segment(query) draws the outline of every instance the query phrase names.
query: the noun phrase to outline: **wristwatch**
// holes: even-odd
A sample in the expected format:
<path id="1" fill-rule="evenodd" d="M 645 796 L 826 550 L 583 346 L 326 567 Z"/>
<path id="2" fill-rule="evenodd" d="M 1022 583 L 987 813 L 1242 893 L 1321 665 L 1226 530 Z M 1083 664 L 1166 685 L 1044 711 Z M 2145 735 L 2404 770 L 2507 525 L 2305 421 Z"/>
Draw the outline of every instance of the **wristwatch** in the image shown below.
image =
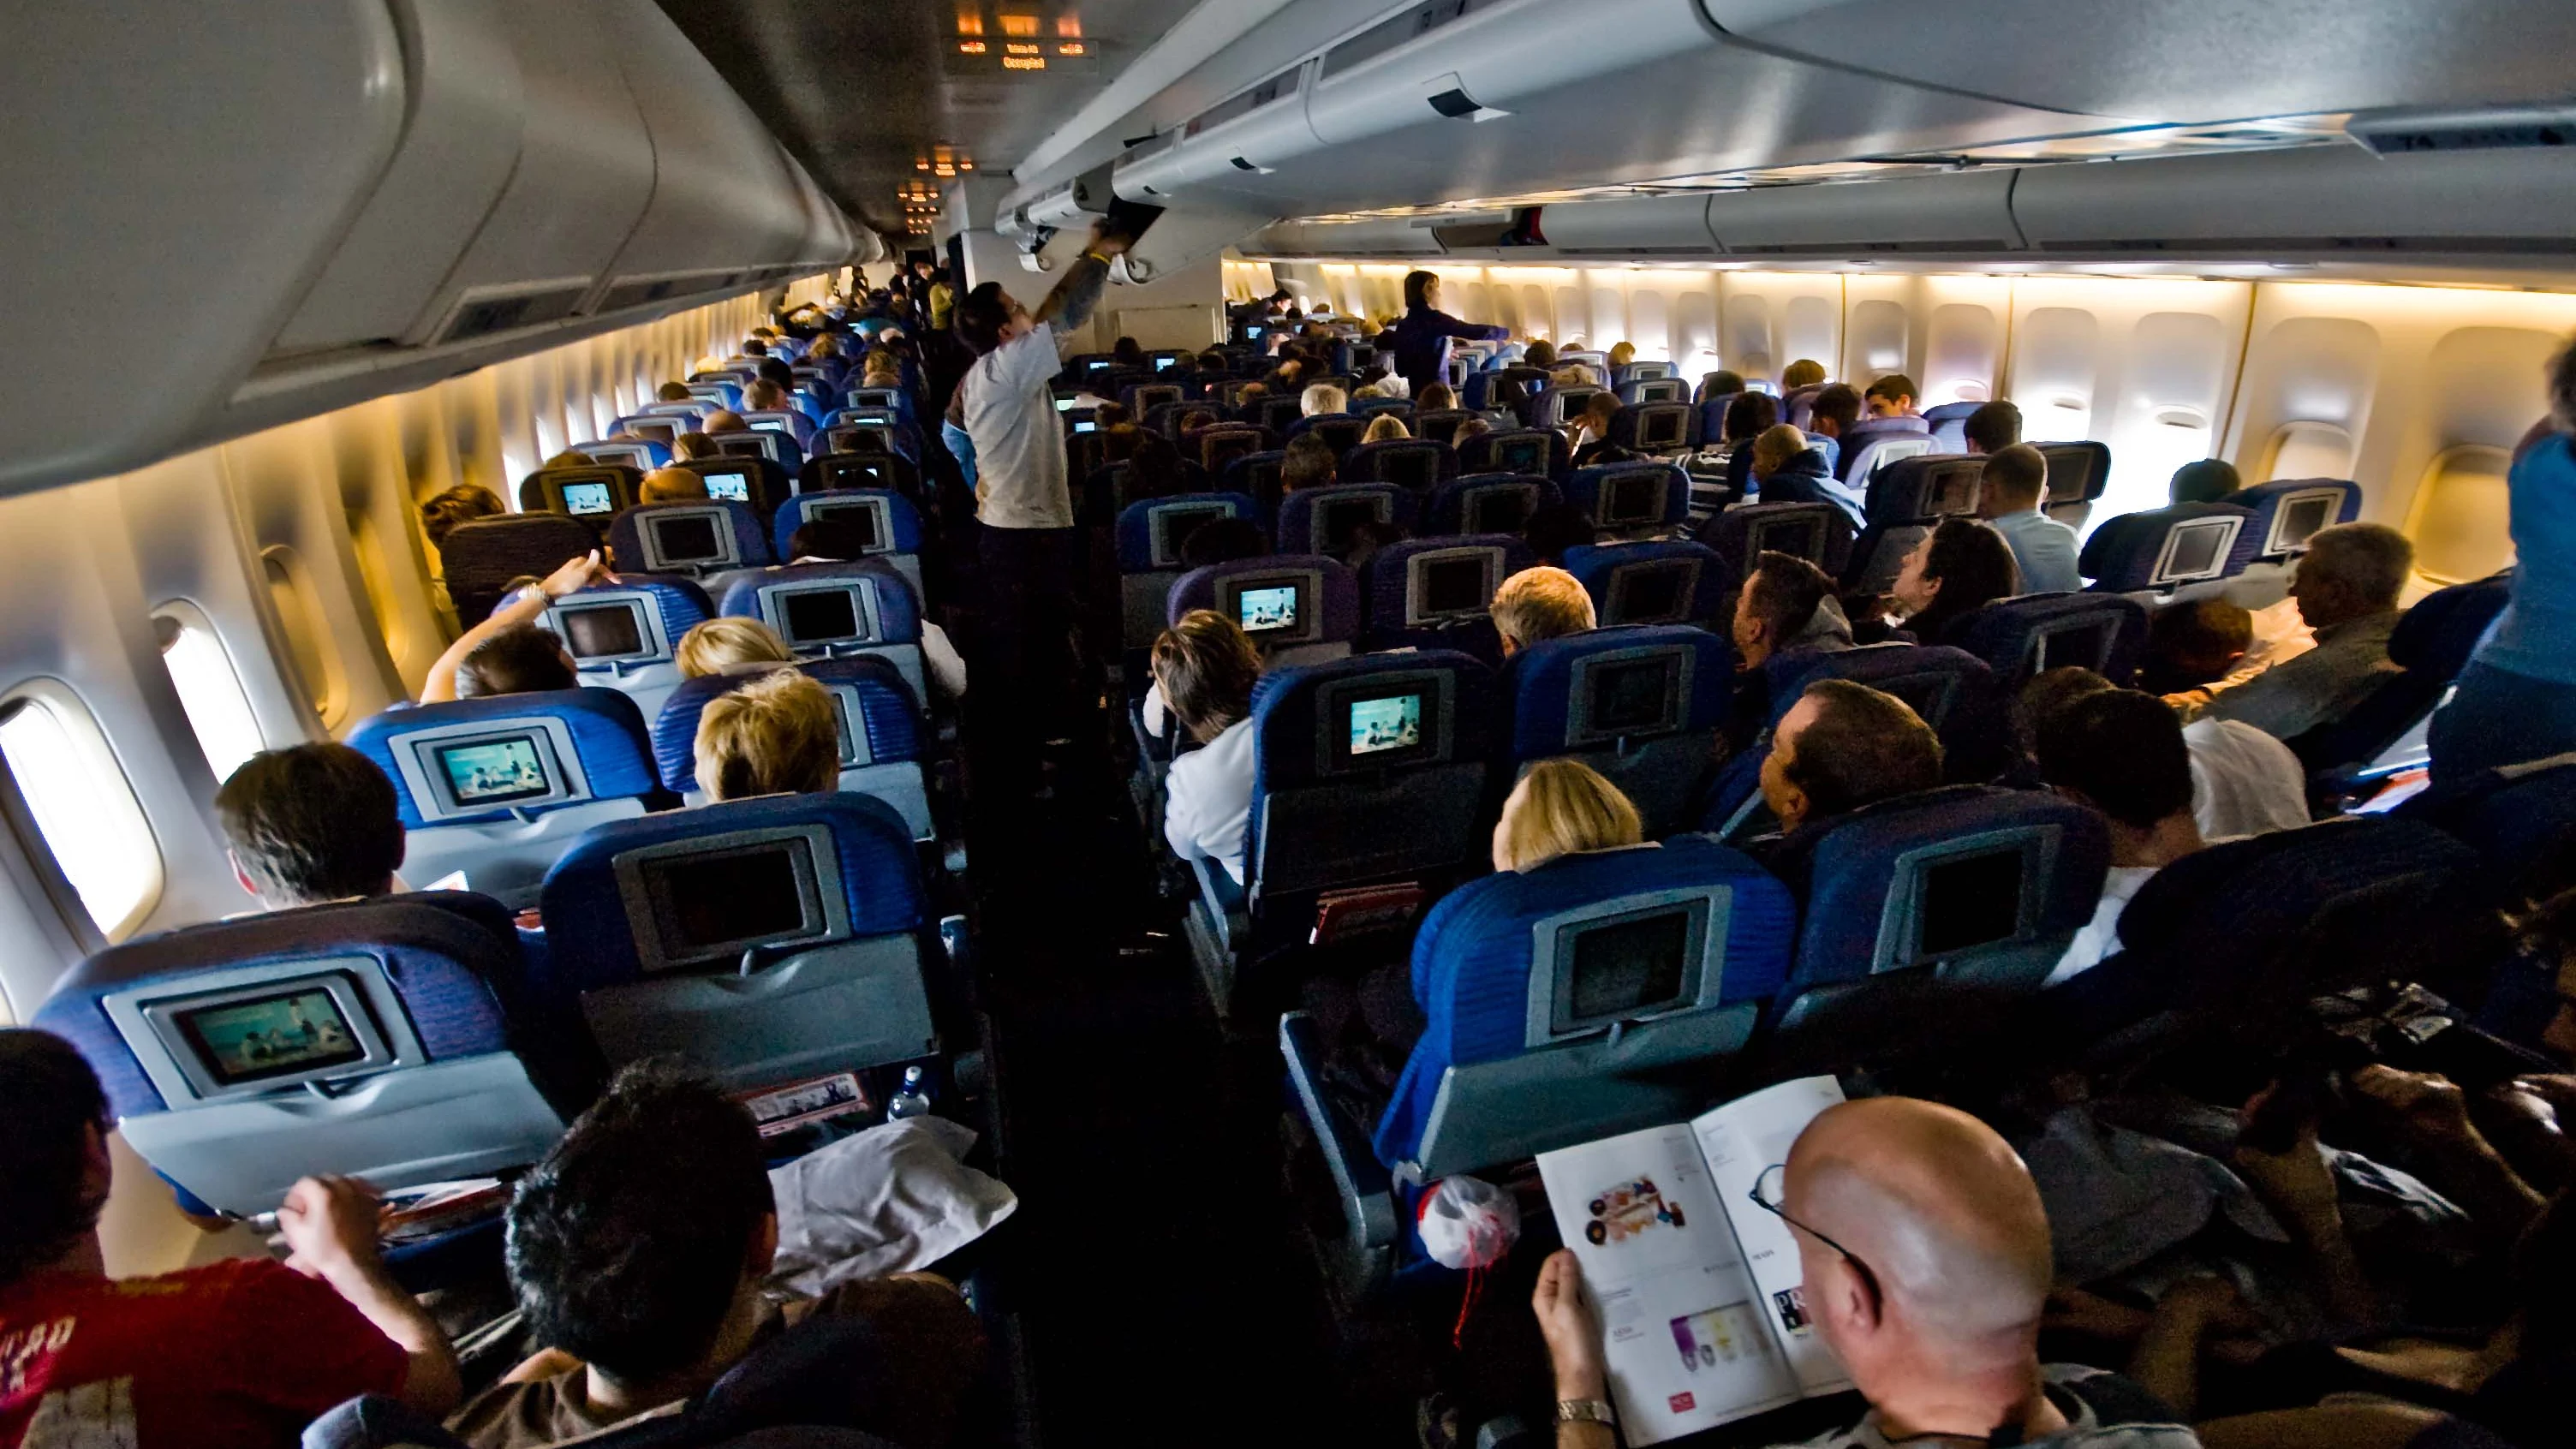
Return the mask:
<path id="1" fill-rule="evenodd" d="M 1556 1420 L 1561 1423 L 1589 1422 L 1611 1427 L 1616 1427 L 1616 1415 L 1611 1403 L 1596 1399 L 1571 1399 L 1557 1401 Z"/>

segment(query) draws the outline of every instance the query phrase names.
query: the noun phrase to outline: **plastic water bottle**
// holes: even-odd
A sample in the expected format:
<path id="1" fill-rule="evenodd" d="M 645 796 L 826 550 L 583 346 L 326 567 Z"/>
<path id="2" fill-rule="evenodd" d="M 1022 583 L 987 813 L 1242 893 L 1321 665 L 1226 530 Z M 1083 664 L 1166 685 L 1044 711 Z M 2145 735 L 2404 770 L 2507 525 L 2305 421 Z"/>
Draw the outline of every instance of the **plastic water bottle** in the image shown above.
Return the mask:
<path id="1" fill-rule="evenodd" d="M 892 1122 L 930 1114 L 932 1103 L 924 1082 L 923 1069 L 917 1065 L 906 1067 L 900 1090 L 891 1097 L 886 1110 L 887 1121 Z"/>

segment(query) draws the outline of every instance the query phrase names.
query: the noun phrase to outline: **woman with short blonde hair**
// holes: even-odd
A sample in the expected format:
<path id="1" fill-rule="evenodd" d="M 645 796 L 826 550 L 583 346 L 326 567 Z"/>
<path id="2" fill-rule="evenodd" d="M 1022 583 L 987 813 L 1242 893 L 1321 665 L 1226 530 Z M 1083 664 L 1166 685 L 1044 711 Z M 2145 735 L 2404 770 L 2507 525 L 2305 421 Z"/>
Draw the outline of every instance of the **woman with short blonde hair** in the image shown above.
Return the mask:
<path id="1" fill-rule="evenodd" d="M 1408 440 L 1411 436 L 1403 420 L 1391 412 L 1380 412 L 1372 418 L 1364 432 L 1362 440 L 1364 444 Z"/>
<path id="2" fill-rule="evenodd" d="M 694 742 L 696 784 L 711 802 L 787 793 L 826 793 L 837 788 L 839 764 L 838 728 L 830 693 L 817 681 L 800 673 L 785 671 L 755 680 L 706 704 Z"/>
<path id="3" fill-rule="evenodd" d="M 745 665 L 758 663 L 793 664 L 794 652 L 772 628 L 757 620 L 738 617 L 721 617 L 705 620 L 688 631 L 674 649 L 674 664 L 683 680 L 733 672 Z"/>
<path id="4" fill-rule="evenodd" d="M 1565 855 L 1642 845 L 1642 821 L 1635 807 L 1615 785 L 1586 765 L 1568 758 L 1553 758 L 1532 765 L 1508 796 L 1492 839 L 1492 859 L 1496 871 L 1527 872 Z"/>

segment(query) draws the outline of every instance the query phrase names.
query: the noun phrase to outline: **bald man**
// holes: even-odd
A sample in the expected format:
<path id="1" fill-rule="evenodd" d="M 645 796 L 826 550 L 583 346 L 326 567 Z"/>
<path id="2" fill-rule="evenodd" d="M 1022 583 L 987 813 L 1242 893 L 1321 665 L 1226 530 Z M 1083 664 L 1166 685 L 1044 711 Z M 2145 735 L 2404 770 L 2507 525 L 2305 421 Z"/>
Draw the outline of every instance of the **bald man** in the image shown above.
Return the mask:
<path id="1" fill-rule="evenodd" d="M 2194 1449 L 2199 1440 L 2146 1392 L 2112 1374 L 2075 1366 L 2040 1364 L 2036 1341 L 2053 1268 L 2049 1227 L 2036 1186 L 2012 1147 L 1979 1120 L 1947 1107 L 1908 1098 L 1878 1098 L 1836 1105 L 1818 1116 L 1797 1139 L 1769 1207 L 1797 1230 L 1807 1311 L 1872 1408 L 1855 1426 L 1811 1441 L 1807 1449 L 1884 1449 L 1890 1445 L 2045 1444 L 2051 1449 Z M 1571 1253 L 1560 1253 L 1543 1268 L 1537 1306 L 1552 1352 L 1570 1335 L 1558 1321 L 1582 1310 Z M 1558 1359 L 1560 1393 L 1586 1386 L 1599 1361 L 1595 1328 L 1592 1358 Z M 1560 1433 L 1560 1446 L 1591 1442 Z"/>

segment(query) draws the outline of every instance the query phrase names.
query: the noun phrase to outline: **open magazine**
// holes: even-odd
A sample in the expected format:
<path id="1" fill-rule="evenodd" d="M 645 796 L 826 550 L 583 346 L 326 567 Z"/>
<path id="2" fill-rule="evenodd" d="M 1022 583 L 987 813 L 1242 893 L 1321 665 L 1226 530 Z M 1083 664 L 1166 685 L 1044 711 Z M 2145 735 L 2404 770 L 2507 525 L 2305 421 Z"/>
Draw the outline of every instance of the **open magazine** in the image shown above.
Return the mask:
<path id="1" fill-rule="evenodd" d="M 1817 1076 L 1780 1083 L 1710 1111 L 1687 1124 L 1644 1130 L 1540 1155 L 1536 1159 L 1563 1240 L 1576 1254 L 1603 1330 L 1610 1390 L 1629 1445 L 1650 1445 L 1852 1386 L 1804 1310 L 1801 1260 L 1789 1225 L 1749 1199 L 1764 1169 L 1781 1162 L 1808 1121 L 1844 1097 L 1832 1076 Z"/>

